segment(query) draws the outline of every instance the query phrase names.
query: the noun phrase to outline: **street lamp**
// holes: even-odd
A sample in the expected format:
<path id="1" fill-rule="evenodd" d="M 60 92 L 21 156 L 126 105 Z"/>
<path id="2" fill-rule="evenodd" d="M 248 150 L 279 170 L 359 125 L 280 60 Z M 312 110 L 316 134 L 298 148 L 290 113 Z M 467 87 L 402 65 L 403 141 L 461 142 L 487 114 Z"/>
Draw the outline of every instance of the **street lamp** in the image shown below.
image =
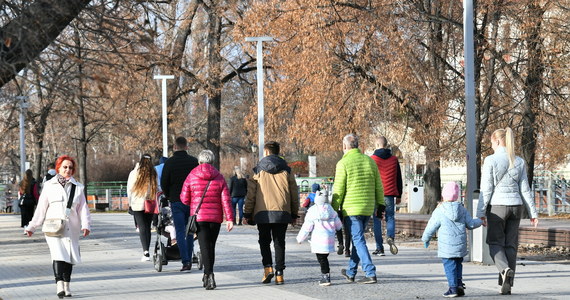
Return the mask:
<path id="1" fill-rule="evenodd" d="M 251 146 L 252 156 L 252 168 L 255 167 L 257 159 L 256 161 L 256 154 L 258 150 L 258 146 L 256 144 L 252 144 Z"/>
<path id="2" fill-rule="evenodd" d="M 174 75 L 155 75 L 154 78 L 156 80 L 162 80 L 162 123 L 163 145 L 163 157 L 168 157 L 168 152 L 167 129 L 167 79 L 174 79 Z"/>
<path id="3" fill-rule="evenodd" d="M 258 145 L 264 145 L 264 104 L 263 83 L 264 79 L 263 66 L 263 61 L 262 44 L 265 40 L 265 42 L 273 41 L 273 37 L 264 36 L 260 37 L 246 37 L 245 40 L 249 42 L 257 42 L 256 48 L 257 52 L 256 57 L 257 81 L 257 87 L 258 109 L 258 128 L 259 132 L 258 137 Z M 263 148 L 259 148 L 259 159 L 263 158 Z"/>

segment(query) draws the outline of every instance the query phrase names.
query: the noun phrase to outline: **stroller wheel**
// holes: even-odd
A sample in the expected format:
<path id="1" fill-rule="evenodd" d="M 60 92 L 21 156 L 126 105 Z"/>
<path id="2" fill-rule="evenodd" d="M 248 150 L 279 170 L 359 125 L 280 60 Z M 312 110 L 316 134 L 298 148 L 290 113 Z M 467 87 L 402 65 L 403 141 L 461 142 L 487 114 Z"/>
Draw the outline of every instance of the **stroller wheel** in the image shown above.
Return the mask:
<path id="1" fill-rule="evenodd" d="M 162 242 L 156 241 L 153 256 L 153 260 L 154 266 L 157 272 L 161 272 L 162 270 L 163 261 L 164 257 L 163 252 L 163 246 Z"/>

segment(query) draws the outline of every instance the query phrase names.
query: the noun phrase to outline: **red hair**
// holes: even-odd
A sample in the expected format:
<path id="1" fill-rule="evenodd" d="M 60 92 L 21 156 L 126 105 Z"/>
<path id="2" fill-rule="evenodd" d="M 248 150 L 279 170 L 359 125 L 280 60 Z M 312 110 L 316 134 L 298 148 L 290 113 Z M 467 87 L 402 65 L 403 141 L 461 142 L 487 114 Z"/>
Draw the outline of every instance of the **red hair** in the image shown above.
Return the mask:
<path id="1" fill-rule="evenodd" d="M 76 163 L 74 159 L 70 156 L 66 155 L 62 155 L 56 159 L 56 161 L 55 165 L 57 173 L 59 173 L 59 170 L 62 164 L 65 160 L 71 161 L 73 165 L 72 175 L 74 175 L 76 170 Z"/>

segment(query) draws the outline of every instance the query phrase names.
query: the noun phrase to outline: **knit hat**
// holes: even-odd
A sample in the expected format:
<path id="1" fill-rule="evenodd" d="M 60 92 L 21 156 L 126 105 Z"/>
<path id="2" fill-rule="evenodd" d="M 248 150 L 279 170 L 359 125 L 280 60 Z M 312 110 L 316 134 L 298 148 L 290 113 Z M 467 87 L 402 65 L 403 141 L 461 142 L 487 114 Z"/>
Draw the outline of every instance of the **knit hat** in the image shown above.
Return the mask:
<path id="1" fill-rule="evenodd" d="M 456 182 L 450 182 L 446 184 L 445 185 L 442 190 L 442 196 L 443 200 L 450 201 L 455 201 L 458 199 L 459 193 L 459 187 Z"/>
<path id="2" fill-rule="evenodd" d="M 312 192 L 315 192 L 320 190 L 320 185 L 318 183 L 314 183 L 312 186 Z"/>
<path id="3" fill-rule="evenodd" d="M 315 193 L 314 203 L 317 205 L 322 205 L 328 202 L 328 194 L 326 190 L 323 191 L 321 190 L 317 191 Z"/>

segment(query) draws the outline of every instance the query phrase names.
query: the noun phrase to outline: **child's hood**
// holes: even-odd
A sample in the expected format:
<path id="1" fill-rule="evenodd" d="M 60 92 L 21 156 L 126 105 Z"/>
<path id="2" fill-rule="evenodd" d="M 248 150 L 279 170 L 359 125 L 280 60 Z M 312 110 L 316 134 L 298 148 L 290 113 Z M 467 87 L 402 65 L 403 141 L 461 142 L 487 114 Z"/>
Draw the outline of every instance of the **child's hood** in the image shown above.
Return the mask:
<path id="1" fill-rule="evenodd" d="M 443 214 L 449 219 L 453 221 L 459 221 L 462 217 L 461 211 L 462 213 L 461 206 L 462 206 L 459 202 L 453 201 L 455 202 L 447 202 L 447 201 L 442 203 L 441 207 L 442 207 Z"/>
<path id="2" fill-rule="evenodd" d="M 310 208 L 314 210 L 315 210 L 316 219 L 325 221 L 331 219 L 335 213 L 335 212 L 331 205 L 327 203 L 326 203 L 322 205 L 317 204 Z"/>

